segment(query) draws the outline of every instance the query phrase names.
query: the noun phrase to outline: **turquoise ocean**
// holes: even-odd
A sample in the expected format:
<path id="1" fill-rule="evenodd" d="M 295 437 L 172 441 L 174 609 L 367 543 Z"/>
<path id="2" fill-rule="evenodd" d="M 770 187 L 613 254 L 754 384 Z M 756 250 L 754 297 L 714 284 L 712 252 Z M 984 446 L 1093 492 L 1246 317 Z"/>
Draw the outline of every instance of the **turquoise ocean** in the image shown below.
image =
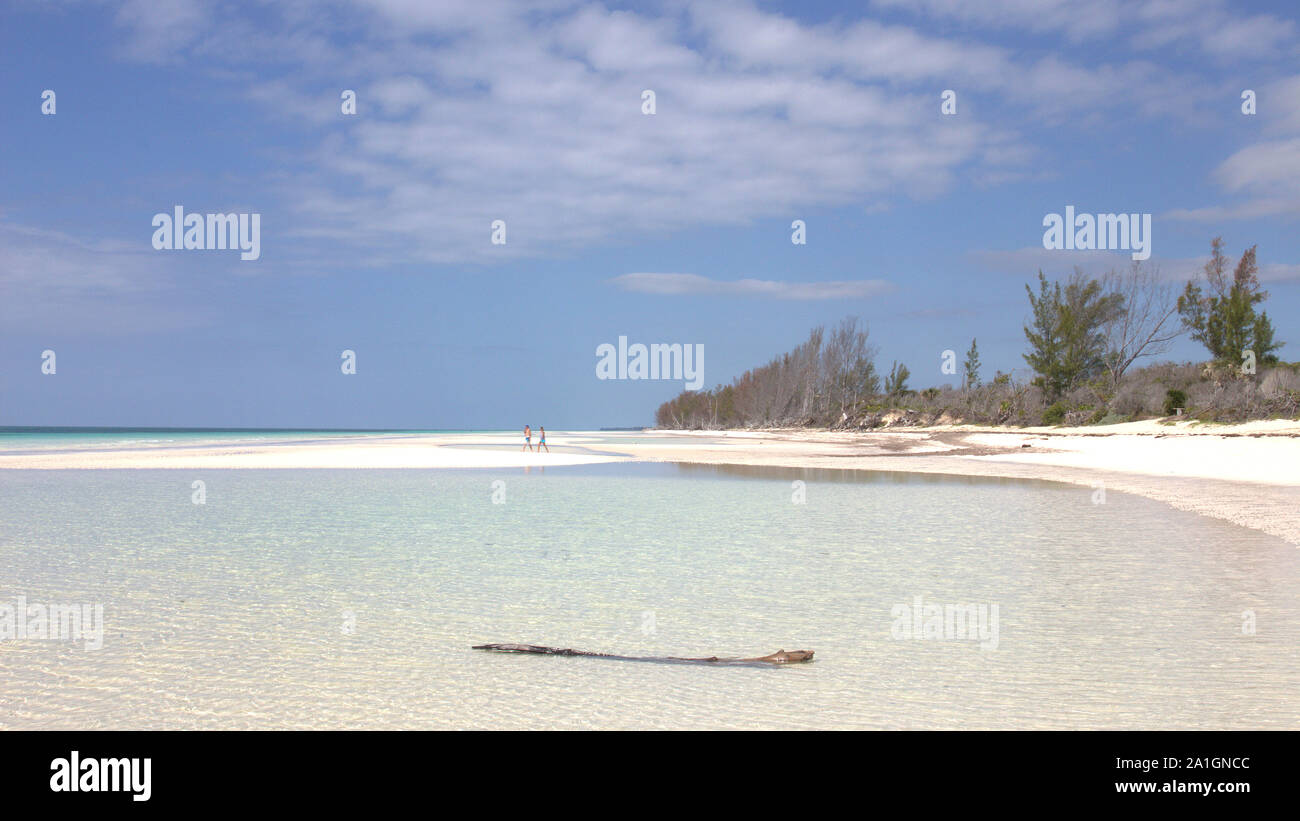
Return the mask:
<path id="1" fill-rule="evenodd" d="M 7 603 L 79 603 L 103 609 L 102 647 L 56 638 L 0 638 L 0 728 L 1300 728 L 1300 551 L 1268 535 L 1114 491 L 1096 505 L 1091 489 L 1044 482 L 894 473 L 621 463 L 507 470 L 0 470 L 0 622 Z M 244 438 L 287 442 L 399 433 L 291 431 L 110 431 L 0 432 L 0 450 L 176 446 Z M 781 648 L 816 650 L 814 663 L 766 669 L 493 654 L 469 649 L 483 642 L 522 642 L 643 656 L 760 656 Z M 924 629 L 933 607 L 985 613 L 984 634 Z"/>

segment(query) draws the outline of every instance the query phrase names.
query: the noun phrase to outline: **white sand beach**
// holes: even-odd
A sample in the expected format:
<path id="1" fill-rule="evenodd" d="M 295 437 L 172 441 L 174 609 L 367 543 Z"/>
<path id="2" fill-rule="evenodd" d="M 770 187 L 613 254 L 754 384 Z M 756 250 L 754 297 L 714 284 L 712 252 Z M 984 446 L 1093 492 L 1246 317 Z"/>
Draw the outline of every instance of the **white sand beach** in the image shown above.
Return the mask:
<path id="1" fill-rule="evenodd" d="M 663 439 L 662 444 L 634 446 L 626 449 L 646 460 L 914 472 L 1033 479 L 1063 482 L 1146 496 L 1178 508 L 1256 529 L 1300 545 L 1300 422 L 1283 420 L 1234 425 L 1165 424 L 1149 421 L 1107 427 L 1002 429 L 959 426 L 857 433 L 795 431 L 668 433 L 646 434 Z"/>
<path id="2" fill-rule="evenodd" d="M 229 443 L 0 453 L 0 469 L 347 469 L 526 468 L 628 461 L 673 462 L 935 473 L 1049 480 L 1142 495 L 1182 509 L 1227 520 L 1275 535 L 1300 545 L 1300 421 L 1279 420 L 1228 426 L 1148 421 L 1103 427 L 1017 429 L 961 426 L 854 432 L 799 430 L 744 431 L 550 432 L 551 453 L 523 451 L 517 433 L 362 435 L 298 443 Z"/>

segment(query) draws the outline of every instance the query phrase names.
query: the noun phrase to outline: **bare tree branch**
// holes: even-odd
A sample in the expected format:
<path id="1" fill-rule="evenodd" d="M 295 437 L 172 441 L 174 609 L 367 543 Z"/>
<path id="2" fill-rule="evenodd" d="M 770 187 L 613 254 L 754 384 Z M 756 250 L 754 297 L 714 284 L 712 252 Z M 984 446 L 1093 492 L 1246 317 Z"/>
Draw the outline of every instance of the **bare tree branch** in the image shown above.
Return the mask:
<path id="1" fill-rule="evenodd" d="M 1176 292 L 1172 284 L 1161 279 L 1158 268 L 1145 266 L 1135 260 L 1128 271 L 1122 274 L 1112 271 L 1104 279 L 1107 290 L 1122 297 L 1124 310 L 1113 316 L 1103 327 L 1108 345 L 1106 364 L 1113 390 L 1124 374 L 1138 359 L 1157 356 L 1167 352 L 1172 342 L 1186 330 L 1175 317 L 1177 310 Z"/>

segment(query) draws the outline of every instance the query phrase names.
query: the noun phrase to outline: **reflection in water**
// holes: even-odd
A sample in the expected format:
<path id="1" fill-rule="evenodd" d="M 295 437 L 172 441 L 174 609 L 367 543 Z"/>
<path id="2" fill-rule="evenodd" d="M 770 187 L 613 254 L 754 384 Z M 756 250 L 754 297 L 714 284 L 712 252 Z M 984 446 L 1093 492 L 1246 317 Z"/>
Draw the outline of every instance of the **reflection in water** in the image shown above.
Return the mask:
<path id="1" fill-rule="evenodd" d="M 721 476 L 733 476 L 745 478 L 830 483 L 907 485 L 1000 485 L 1004 486 L 1057 485 L 1062 484 L 1039 480 L 955 474 L 924 473 L 826 468 L 812 468 L 753 465 L 680 463 L 672 463 L 681 475 L 692 478 L 709 478 Z"/>

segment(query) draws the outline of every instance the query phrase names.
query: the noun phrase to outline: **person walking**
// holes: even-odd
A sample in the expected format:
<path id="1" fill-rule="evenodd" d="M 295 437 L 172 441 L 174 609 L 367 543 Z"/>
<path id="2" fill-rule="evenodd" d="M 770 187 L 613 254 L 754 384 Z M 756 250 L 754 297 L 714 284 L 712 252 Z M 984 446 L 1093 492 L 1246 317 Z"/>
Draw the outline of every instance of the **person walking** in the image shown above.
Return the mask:
<path id="1" fill-rule="evenodd" d="M 544 426 L 540 428 L 540 435 L 538 448 L 538 452 L 540 452 L 542 448 L 545 448 L 547 453 L 549 453 L 549 448 L 546 444 L 546 435 Z"/>
<path id="2" fill-rule="evenodd" d="M 531 445 L 531 430 L 529 425 L 525 425 L 524 429 L 525 443 L 524 447 L 520 450 L 527 450 L 531 452 L 533 449 Z"/>

